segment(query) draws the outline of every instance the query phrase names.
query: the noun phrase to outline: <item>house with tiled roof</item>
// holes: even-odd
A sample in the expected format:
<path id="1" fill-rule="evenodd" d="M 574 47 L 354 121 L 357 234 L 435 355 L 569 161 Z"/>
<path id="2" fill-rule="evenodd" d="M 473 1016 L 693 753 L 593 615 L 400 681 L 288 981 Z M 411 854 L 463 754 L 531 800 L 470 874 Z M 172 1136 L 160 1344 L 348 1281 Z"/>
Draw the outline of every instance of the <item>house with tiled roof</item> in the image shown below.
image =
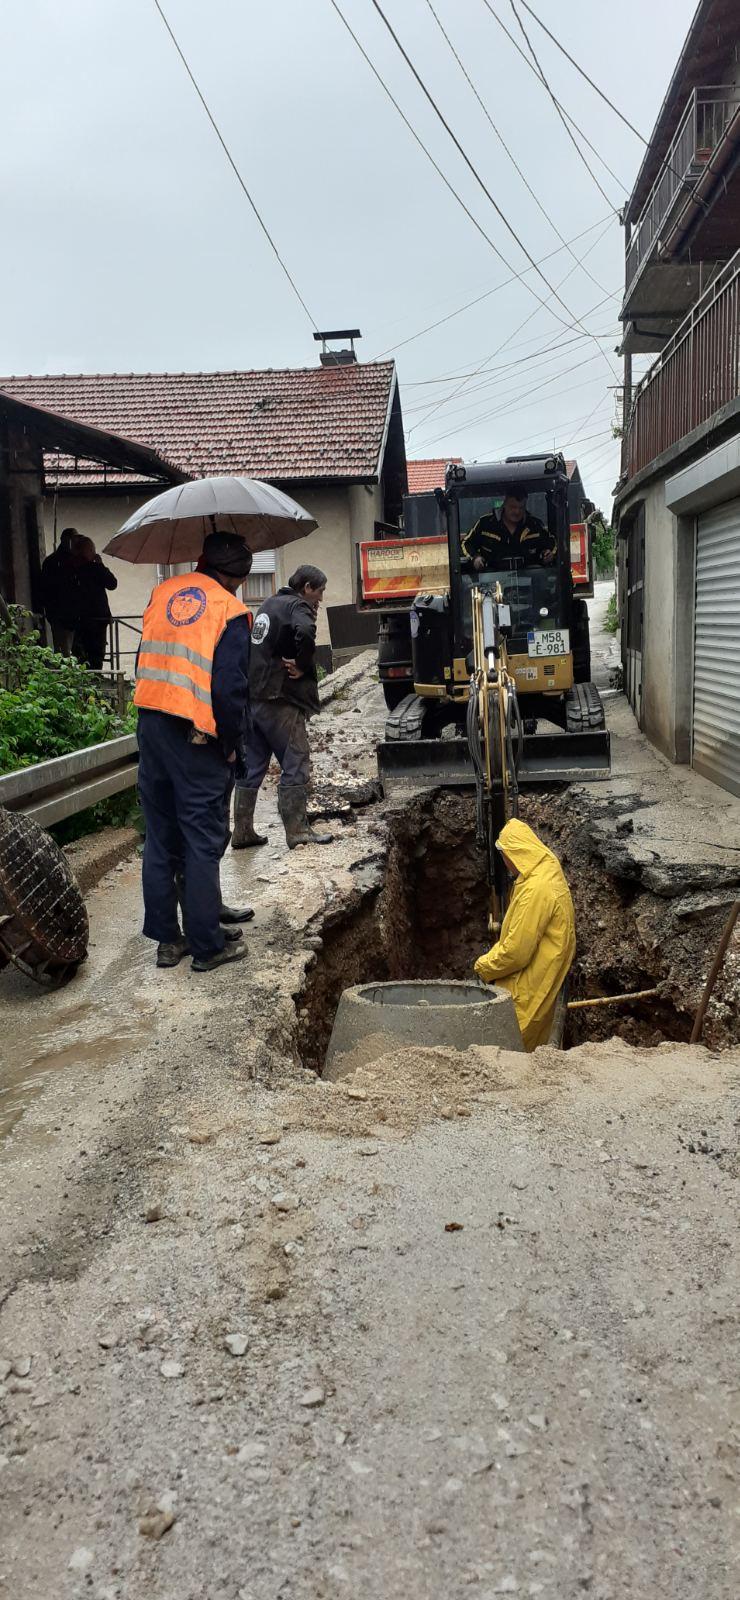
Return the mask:
<path id="1" fill-rule="evenodd" d="M 397 523 L 406 486 L 406 462 L 398 387 L 394 362 L 362 363 L 346 358 L 336 364 L 324 355 L 319 366 L 302 369 L 200 373 L 54 375 L 0 378 L 0 388 L 12 397 L 146 446 L 187 477 L 234 473 L 265 479 L 288 492 L 317 519 L 317 531 L 295 544 L 257 558 L 247 598 L 254 601 L 281 584 L 299 562 L 312 562 L 328 572 L 327 609 L 354 605 L 355 547 L 360 540 L 372 538 L 376 522 Z M 51 550 L 55 531 L 70 525 L 91 536 L 100 551 L 134 510 L 159 490 L 145 474 L 54 453 L 46 455 L 46 545 Z M 156 577 L 156 570 L 107 559 L 118 580 L 116 614 L 139 620 Z M 329 642 L 326 613 L 322 614 L 320 642 Z"/>
<path id="2" fill-rule="evenodd" d="M 441 458 L 425 458 L 407 461 L 408 485 L 408 493 L 415 494 L 432 492 L 437 488 L 444 488 L 446 468 L 448 464 L 460 464 L 463 457 L 449 456 Z"/>

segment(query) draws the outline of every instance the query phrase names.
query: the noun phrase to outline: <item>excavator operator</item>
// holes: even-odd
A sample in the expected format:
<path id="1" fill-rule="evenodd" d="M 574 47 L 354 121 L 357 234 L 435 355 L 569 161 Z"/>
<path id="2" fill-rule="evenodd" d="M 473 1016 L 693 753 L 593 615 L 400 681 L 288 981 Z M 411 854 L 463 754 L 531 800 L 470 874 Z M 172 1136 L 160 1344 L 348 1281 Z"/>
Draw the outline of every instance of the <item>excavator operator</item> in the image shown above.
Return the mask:
<path id="1" fill-rule="evenodd" d="M 509 485 L 505 490 L 500 513 L 494 509 L 488 514 L 481 517 L 461 540 L 461 555 L 474 571 L 491 570 L 497 571 L 514 559 L 522 560 L 526 566 L 552 564 L 557 558 L 557 539 L 536 517 L 527 514 L 527 496 L 518 485 Z"/>
<path id="2" fill-rule="evenodd" d="M 515 884 L 497 943 L 474 963 L 474 972 L 483 982 L 501 984 L 512 996 L 525 1048 L 530 1051 L 547 1042 L 552 1027 L 558 996 L 572 963 L 576 947 L 574 910 L 571 895 L 560 863 L 529 826 L 514 817 L 504 825 L 495 843 Z"/>

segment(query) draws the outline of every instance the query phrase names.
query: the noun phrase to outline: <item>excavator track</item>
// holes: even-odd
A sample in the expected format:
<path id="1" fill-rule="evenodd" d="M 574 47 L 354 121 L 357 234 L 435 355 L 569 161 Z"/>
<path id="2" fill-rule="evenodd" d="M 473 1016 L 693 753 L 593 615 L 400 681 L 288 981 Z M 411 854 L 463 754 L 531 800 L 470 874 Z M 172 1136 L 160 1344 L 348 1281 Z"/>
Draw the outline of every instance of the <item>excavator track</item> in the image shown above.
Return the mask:
<path id="1" fill-rule="evenodd" d="M 604 707 L 598 690 L 592 682 L 574 684 L 565 696 L 566 731 L 570 734 L 584 733 L 604 729 L 606 725 Z"/>

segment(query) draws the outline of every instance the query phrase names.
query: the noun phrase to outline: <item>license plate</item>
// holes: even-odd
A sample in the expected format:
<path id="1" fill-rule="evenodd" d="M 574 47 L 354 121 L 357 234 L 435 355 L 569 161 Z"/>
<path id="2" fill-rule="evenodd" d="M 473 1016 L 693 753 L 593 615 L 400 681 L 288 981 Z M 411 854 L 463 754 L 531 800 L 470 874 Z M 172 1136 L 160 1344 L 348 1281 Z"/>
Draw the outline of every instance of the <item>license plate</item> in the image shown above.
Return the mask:
<path id="1" fill-rule="evenodd" d="M 548 657 L 568 654 L 570 650 L 569 629 L 536 629 L 528 631 L 528 653 L 530 657 Z"/>

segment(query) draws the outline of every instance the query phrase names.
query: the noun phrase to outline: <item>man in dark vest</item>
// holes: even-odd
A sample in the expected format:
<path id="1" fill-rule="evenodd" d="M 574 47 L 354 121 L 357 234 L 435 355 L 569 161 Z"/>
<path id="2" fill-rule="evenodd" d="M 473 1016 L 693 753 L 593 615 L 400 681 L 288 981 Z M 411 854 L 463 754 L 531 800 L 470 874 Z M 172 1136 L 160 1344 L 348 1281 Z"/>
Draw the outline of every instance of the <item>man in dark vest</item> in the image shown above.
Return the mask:
<path id="1" fill-rule="evenodd" d="M 277 800 L 289 848 L 308 843 L 329 843 L 332 835 L 314 833 L 307 821 L 307 799 L 310 768 L 307 720 L 320 709 L 315 661 L 316 619 L 327 581 L 325 574 L 315 566 L 303 565 L 292 575 L 287 585 L 265 601 L 255 617 L 252 631 L 249 679 L 251 716 L 245 756 L 236 779 L 232 849 L 266 843 L 253 827 L 256 797 L 274 753 L 282 768 Z"/>
<path id="2" fill-rule="evenodd" d="M 513 484 L 506 487 L 500 513 L 494 510 L 480 518 L 461 540 L 461 554 L 472 566 L 475 571 L 500 569 L 513 561 L 520 561 L 526 566 L 553 564 L 557 557 L 557 539 L 543 523 L 527 512 L 527 497 L 519 485 Z"/>

